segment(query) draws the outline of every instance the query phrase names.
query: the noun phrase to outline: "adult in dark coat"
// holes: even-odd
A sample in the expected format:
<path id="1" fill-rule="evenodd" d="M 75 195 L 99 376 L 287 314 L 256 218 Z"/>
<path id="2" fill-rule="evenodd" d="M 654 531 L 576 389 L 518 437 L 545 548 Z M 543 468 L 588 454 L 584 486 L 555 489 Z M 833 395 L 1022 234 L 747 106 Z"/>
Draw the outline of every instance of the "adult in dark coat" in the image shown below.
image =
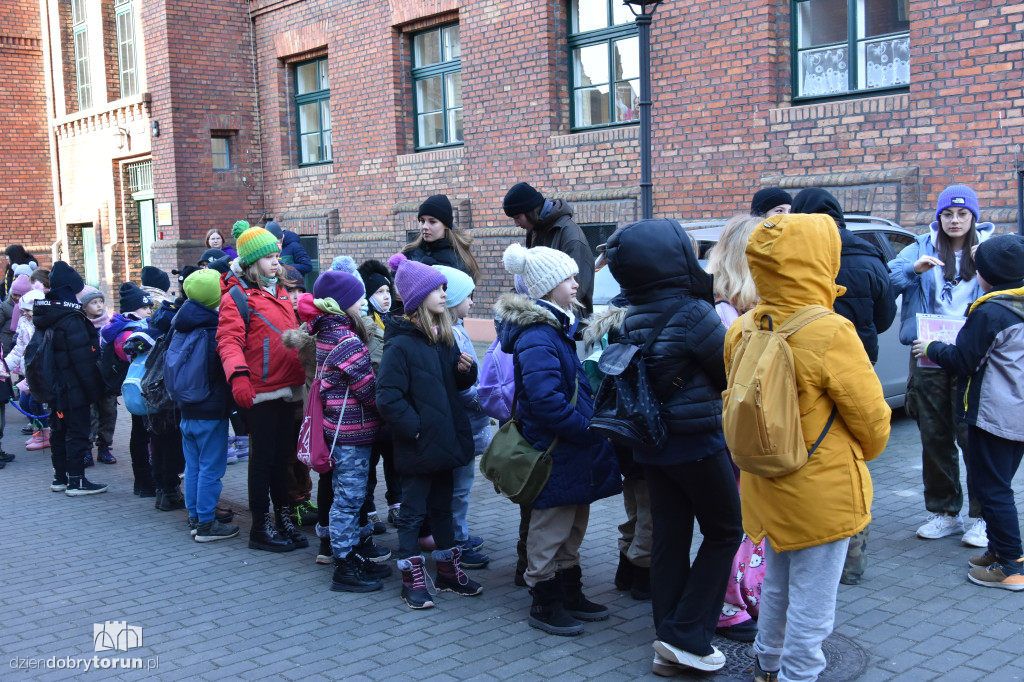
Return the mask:
<path id="1" fill-rule="evenodd" d="M 15 277 L 14 270 L 18 265 L 36 263 L 35 257 L 26 251 L 22 245 L 18 244 L 7 246 L 5 253 L 8 259 L 8 262 L 3 281 L 0 284 L 0 300 L 6 299 L 10 291 L 11 286 Z"/>
<path id="2" fill-rule="evenodd" d="M 45 300 L 34 303 L 34 321 L 37 339 L 48 331 L 52 331 L 51 358 L 39 357 L 35 361 L 52 363 L 55 385 L 48 387 L 55 399 L 51 405 L 51 458 L 54 471 L 54 480 L 50 488 L 56 492 L 63 491 L 72 496 L 106 492 L 106 485 L 89 482 L 84 476 L 85 459 L 91 449 L 90 436 L 91 417 L 90 406 L 103 396 L 103 384 L 98 365 L 100 346 L 97 330 L 84 314 L 75 294 L 85 287 L 81 276 L 65 262 L 57 261 L 50 274 L 51 288 Z"/>
<path id="3" fill-rule="evenodd" d="M 852 321 L 872 363 L 878 360 L 878 335 L 890 327 L 896 315 L 895 297 L 890 286 L 887 261 L 879 248 L 858 237 L 846 227 L 842 208 L 837 199 L 826 190 L 818 188 L 807 188 L 798 193 L 793 200 L 791 213 L 828 214 L 836 222 L 841 238 L 841 266 L 835 283 L 847 289 L 835 302 L 833 311 Z"/>
<path id="4" fill-rule="evenodd" d="M 542 246 L 561 251 L 571 257 L 577 264 L 579 271 L 575 278 L 578 284 L 577 299 L 588 315 L 593 312 L 594 266 L 595 257 L 587 239 L 581 228 L 573 221 L 573 208 L 563 199 L 547 199 L 537 190 L 527 183 L 521 182 L 510 188 L 503 200 L 503 211 L 517 226 L 527 231 L 526 242 L 527 248 Z"/>
<path id="5" fill-rule="evenodd" d="M 661 317 L 674 311 L 645 356 L 647 375 L 662 406 L 661 413 L 669 435 L 663 448 L 634 451 L 634 458 L 644 466 L 649 487 L 654 534 L 650 576 L 656 634 L 655 650 L 663 659 L 703 670 L 718 670 L 725 664 L 725 656 L 711 644 L 730 574 L 732 559 L 742 539 L 739 494 L 721 426 L 722 392 L 726 386 L 723 350 L 725 331 L 714 308 L 711 277 L 703 271 L 683 228 L 674 220 L 644 220 L 619 228 L 607 241 L 607 262 L 629 303 L 621 333 L 633 343 L 643 346 Z M 695 518 L 704 537 L 691 567 L 690 548 Z"/>
<path id="6" fill-rule="evenodd" d="M 265 229 L 273 234 L 278 240 L 281 246 L 279 259 L 282 264 L 292 266 L 303 276 L 314 270 L 312 260 L 302 245 L 298 234 L 288 230 L 283 230 L 277 221 L 271 221 L 266 224 Z"/>

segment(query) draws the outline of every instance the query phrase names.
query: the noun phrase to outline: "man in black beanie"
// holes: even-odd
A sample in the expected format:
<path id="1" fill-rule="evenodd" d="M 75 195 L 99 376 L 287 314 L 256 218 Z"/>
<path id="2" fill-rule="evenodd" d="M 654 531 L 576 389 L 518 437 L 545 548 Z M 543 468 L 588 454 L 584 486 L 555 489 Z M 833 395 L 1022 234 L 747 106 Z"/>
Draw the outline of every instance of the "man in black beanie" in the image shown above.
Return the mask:
<path id="1" fill-rule="evenodd" d="M 562 199 L 547 199 L 528 183 L 520 182 L 509 189 L 503 200 L 503 211 L 517 226 L 527 231 L 526 247 L 543 246 L 564 252 L 575 260 L 580 271 L 575 277 L 578 284 L 577 300 L 586 310 L 585 316 L 589 316 L 593 311 L 594 264 L 595 256 L 582 229 L 573 221 L 573 208 Z"/>
<path id="2" fill-rule="evenodd" d="M 40 363 L 39 379 L 53 383 L 40 389 L 30 386 L 34 393 L 52 394 L 50 423 L 51 460 L 55 475 L 50 489 L 73 497 L 106 492 L 106 485 L 88 481 L 84 475 L 85 458 L 91 453 L 90 431 L 91 423 L 91 405 L 102 397 L 102 381 L 97 363 L 100 354 L 97 330 L 83 312 L 75 294 L 85 287 L 81 276 L 65 262 L 57 261 L 50 273 L 50 290 L 46 299 L 35 303 L 33 321 L 38 332 L 43 335 L 50 334 L 50 344 L 40 344 L 30 363 Z"/>

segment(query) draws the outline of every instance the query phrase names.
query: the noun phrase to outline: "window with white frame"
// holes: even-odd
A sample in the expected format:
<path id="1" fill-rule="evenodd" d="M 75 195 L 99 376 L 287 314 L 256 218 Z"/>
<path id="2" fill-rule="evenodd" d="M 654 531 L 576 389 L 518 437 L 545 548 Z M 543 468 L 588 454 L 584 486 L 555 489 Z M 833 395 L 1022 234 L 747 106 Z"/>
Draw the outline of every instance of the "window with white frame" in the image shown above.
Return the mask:
<path id="1" fill-rule="evenodd" d="M 570 21 L 568 42 L 571 56 L 572 128 L 579 129 L 634 123 L 639 120 L 639 42 L 634 14 L 619 0 L 570 0 Z"/>
<path id="2" fill-rule="evenodd" d="M 299 165 L 327 163 L 332 161 L 331 114 L 330 107 L 330 90 L 328 60 L 324 57 L 296 65 L 294 70 L 295 80 L 295 102 L 297 110 L 299 154 Z"/>
<path id="3" fill-rule="evenodd" d="M 92 107 L 92 97 L 88 37 L 86 22 L 85 0 L 70 0 L 72 20 L 73 43 L 78 101 L 78 110 L 85 110 Z"/>
<path id="4" fill-rule="evenodd" d="M 134 20 L 134 0 L 115 0 L 115 16 L 120 92 L 122 98 L 138 94 L 138 86 L 136 68 L 136 62 Z"/>
<path id="5" fill-rule="evenodd" d="M 799 98 L 825 97 L 909 86 L 910 80 L 910 51 L 908 6 L 909 0 L 793 0 L 794 97 Z"/>
<path id="6" fill-rule="evenodd" d="M 416 149 L 422 149 L 463 144 L 463 124 L 460 33 L 458 24 L 453 24 L 414 34 L 412 43 Z"/>

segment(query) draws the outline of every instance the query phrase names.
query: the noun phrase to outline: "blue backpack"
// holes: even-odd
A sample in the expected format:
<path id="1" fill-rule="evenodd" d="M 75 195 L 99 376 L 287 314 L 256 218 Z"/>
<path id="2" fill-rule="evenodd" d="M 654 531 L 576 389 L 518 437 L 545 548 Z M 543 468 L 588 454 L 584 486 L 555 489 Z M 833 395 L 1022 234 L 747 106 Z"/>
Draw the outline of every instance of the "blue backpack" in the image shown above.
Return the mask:
<path id="1" fill-rule="evenodd" d="M 142 392 L 142 381 L 146 371 L 146 361 L 149 355 L 149 351 L 137 355 L 129 365 L 126 375 L 121 387 L 121 393 L 125 406 L 132 415 L 143 416 L 155 414 L 156 410 L 151 409 Z"/>
<path id="2" fill-rule="evenodd" d="M 210 385 L 208 361 L 208 342 L 209 335 L 206 330 L 198 329 L 186 334 L 174 333 L 164 356 L 163 373 L 166 390 L 175 403 L 182 404 L 200 403 L 210 396 Z"/>

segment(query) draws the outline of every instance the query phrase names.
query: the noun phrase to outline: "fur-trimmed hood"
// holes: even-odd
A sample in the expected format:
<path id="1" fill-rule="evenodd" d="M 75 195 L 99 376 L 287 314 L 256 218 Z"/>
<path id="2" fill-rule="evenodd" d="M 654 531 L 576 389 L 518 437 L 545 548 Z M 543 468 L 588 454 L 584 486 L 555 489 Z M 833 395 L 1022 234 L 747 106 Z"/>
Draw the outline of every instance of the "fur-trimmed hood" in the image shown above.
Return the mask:
<path id="1" fill-rule="evenodd" d="M 525 295 L 514 293 L 507 293 L 500 297 L 494 306 L 498 336 L 501 340 L 502 351 L 512 354 L 515 342 L 522 330 L 538 324 L 543 324 L 549 326 L 572 339 L 576 329 L 577 321 L 569 318 L 567 314 L 545 301 L 537 300 Z"/>
<path id="2" fill-rule="evenodd" d="M 621 328 L 627 309 L 626 307 L 619 307 L 609 304 L 606 310 L 591 317 L 588 321 L 588 325 L 584 331 L 583 338 L 586 348 L 590 349 L 600 345 L 603 338 L 608 335 L 609 343 L 613 343 Z"/>

